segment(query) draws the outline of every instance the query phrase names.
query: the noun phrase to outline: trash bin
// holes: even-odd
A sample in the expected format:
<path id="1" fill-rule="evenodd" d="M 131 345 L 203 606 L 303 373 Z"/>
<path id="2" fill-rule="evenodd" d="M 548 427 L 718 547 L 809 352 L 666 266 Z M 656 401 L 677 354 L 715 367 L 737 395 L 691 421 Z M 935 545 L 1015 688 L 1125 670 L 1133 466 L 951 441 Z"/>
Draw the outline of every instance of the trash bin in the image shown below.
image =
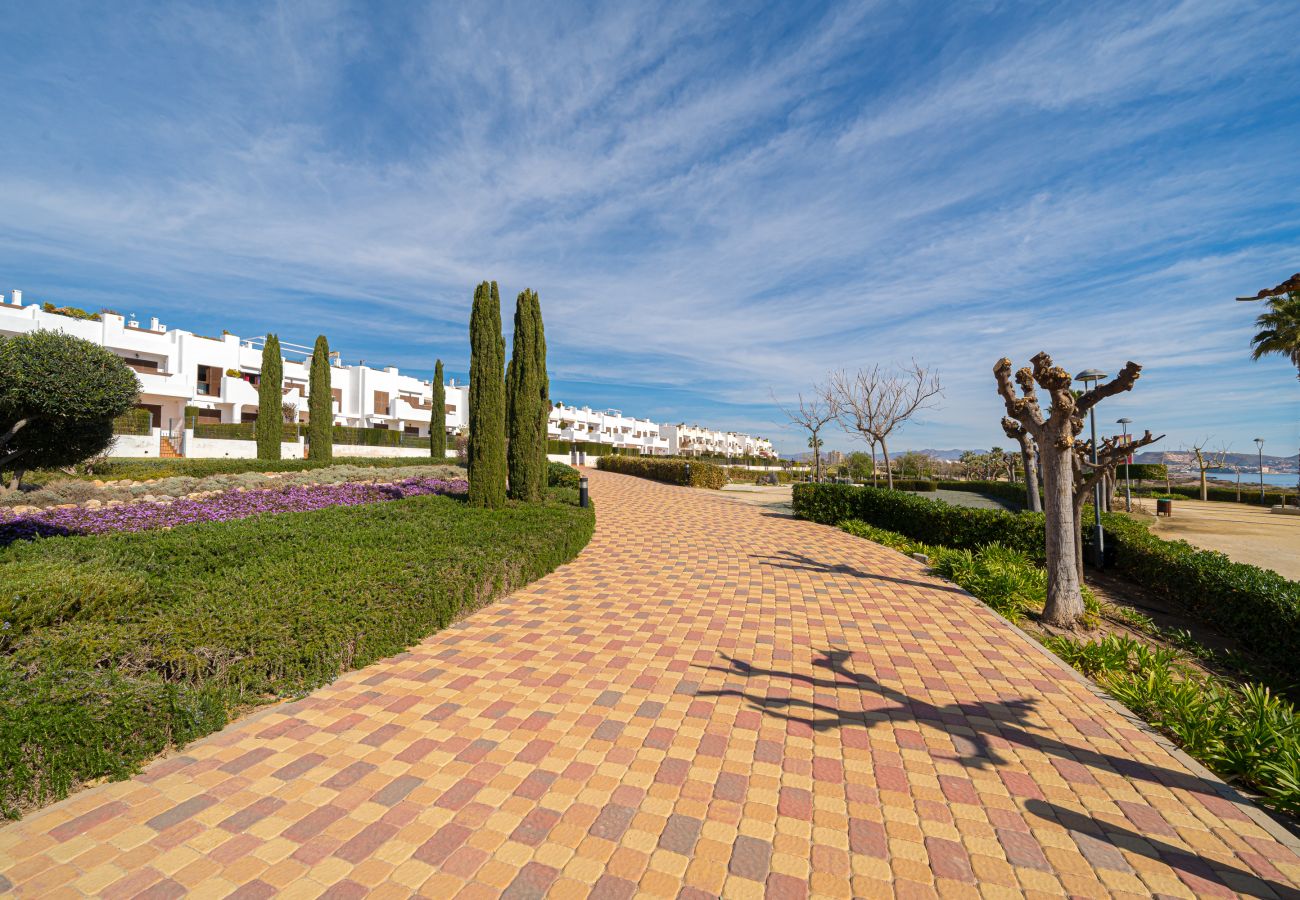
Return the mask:
<path id="1" fill-rule="evenodd" d="M 1172 498 L 1157 498 L 1156 503 L 1156 516 L 1172 517 Z"/>

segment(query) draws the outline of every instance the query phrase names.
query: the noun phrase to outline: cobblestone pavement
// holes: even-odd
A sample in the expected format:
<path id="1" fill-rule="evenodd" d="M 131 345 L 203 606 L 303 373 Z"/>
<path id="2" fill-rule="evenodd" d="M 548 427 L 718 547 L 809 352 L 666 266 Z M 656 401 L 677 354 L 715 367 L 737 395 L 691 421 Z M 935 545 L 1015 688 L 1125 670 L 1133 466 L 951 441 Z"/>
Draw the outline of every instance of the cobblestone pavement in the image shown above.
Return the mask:
<path id="1" fill-rule="evenodd" d="M 123 782 L 96 786 L 0 830 L 0 888 L 25 896 L 194 897 L 683 897 L 1122 895 L 1145 896 L 1287 895 L 1300 878 L 1300 859 L 1228 794 L 1107 705 L 991 612 L 902 556 L 837 531 L 702 492 L 593 471 L 591 483 L 599 514 L 596 538 L 577 561 L 405 653 L 343 677 L 310 697 L 264 710 Z"/>

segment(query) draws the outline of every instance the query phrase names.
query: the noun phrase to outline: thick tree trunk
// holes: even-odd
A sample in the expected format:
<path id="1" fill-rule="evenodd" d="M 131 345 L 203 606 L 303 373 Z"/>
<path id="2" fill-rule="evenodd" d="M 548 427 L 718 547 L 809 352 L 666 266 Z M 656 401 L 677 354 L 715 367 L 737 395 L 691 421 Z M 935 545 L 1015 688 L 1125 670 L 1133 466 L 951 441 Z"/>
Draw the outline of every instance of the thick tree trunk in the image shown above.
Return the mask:
<path id="1" fill-rule="evenodd" d="M 1042 508 L 1035 455 L 1030 449 L 1027 443 L 1022 443 L 1021 452 L 1025 475 L 1027 507 L 1031 512 L 1041 512 Z"/>
<path id="2" fill-rule="evenodd" d="M 820 454 L 818 436 L 818 432 L 814 430 L 813 435 L 814 467 L 814 481 L 819 484 L 822 480 L 821 475 L 821 469 Z"/>
<path id="3" fill-rule="evenodd" d="M 887 484 L 888 489 L 893 490 L 894 485 L 892 473 L 886 441 L 882 438 L 880 442 L 881 446 L 883 459 L 886 472 Z"/>
<path id="4" fill-rule="evenodd" d="M 1073 463 L 1070 451 L 1045 446 L 1040 453 L 1045 485 L 1046 545 L 1048 580 L 1048 593 L 1043 615 L 1044 622 L 1059 627 L 1072 628 L 1084 612 L 1081 588 L 1080 548 L 1076 547 L 1077 523 L 1078 519 L 1073 496 Z"/>
<path id="5" fill-rule="evenodd" d="M 1208 501 L 1208 495 L 1206 471 L 1203 467 L 1200 471 L 1200 497 L 1201 501 Z"/>

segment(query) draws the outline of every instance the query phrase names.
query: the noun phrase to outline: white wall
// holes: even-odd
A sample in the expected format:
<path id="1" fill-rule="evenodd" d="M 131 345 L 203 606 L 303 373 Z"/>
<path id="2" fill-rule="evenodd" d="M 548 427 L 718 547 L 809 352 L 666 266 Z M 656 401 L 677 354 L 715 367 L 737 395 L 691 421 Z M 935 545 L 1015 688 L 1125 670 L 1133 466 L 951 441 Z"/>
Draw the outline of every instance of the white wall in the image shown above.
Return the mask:
<path id="1" fill-rule="evenodd" d="M 109 457 L 158 457 L 160 450 L 160 429 L 153 428 L 150 435 L 117 435 L 109 451 Z"/>
<path id="2" fill-rule="evenodd" d="M 416 458 L 430 459 L 430 452 L 427 447 L 421 448 L 386 446 L 348 445 L 334 444 L 333 451 L 333 457 L 354 457 L 377 458 L 389 457 Z M 454 459 L 454 451 L 449 451 L 449 458 Z"/>

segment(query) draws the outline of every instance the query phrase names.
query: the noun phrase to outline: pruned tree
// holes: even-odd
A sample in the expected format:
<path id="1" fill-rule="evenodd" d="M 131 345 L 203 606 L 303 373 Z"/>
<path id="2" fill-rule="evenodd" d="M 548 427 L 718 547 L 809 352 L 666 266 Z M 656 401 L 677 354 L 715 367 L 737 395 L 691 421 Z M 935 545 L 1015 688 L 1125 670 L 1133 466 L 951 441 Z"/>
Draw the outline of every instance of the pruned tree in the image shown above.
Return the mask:
<path id="1" fill-rule="evenodd" d="M 1198 444 L 1193 444 L 1190 451 L 1193 455 L 1199 471 L 1200 497 L 1201 501 L 1208 501 L 1207 470 L 1224 467 L 1229 448 L 1223 446 L 1217 450 L 1207 450 L 1211 438 L 1206 437 Z"/>
<path id="2" fill-rule="evenodd" d="M 813 452 L 814 466 L 814 480 L 820 483 L 822 475 L 821 457 L 820 450 L 823 443 L 819 433 L 827 424 L 835 420 L 838 414 L 834 392 L 825 386 L 814 385 L 806 398 L 803 392 L 797 393 L 797 405 L 791 408 L 780 404 L 772 392 L 773 400 L 791 423 L 809 432 L 809 445 Z"/>
<path id="3" fill-rule="evenodd" d="M 830 385 L 841 425 L 848 433 L 857 435 L 874 448 L 878 443 L 882 452 L 888 487 L 893 489 L 893 477 L 888 450 L 888 441 L 893 432 L 920 410 L 933 406 L 943 391 L 937 374 L 921 366 L 914 360 L 907 366 L 886 369 L 878 364 L 851 374 L 841 370 L 830 375 Z"/>
<path id="4" fill-rule="evenodd" d="M 1016 440 L 1020 448 L 1023 469 L 1025 476 L 1027 510 L 1034 512 L 1042 512 L 1042 505 L 1038 482 L 1037 461 L 1038 451 L 1033 437 L 1026 428 L 1017 421 L 1005 416 L 1001 422 L 1005 434 L 1010 438 Z"/>
<path id="5" fill-rule="evenodd" d="M 993 367 L 998 391 L 1004 401 L 1007 417 L 1029 432 L 1039 451 L 1045 490 L 1044 503 L 1048 590 L 1043 616 L 1045 623 L 1071 629 L 1083 614 L 1081 550 L 1081 515 L 1083 499 L 1108 469 L 1112 470 L 1131 450 L 1157 440 L 1148 433 L 1141 440 L 1121 445 L 1112 437 L 1100 449 L 1096 466 L 1084 459 L 1077 438 L 1083 427 L 1083 417 L 1103 399 L 1132 389 L 1141 372 L 1141 366 L 1129 361 L 1114 380 L 1103 382 L 1077 396 L 1071 389 L 1074 378 L 1064 369 L 1054 364 L 1049 354 L 1041 352 L 1031 359 L 1032 366 L 1019 369 L 1013 376 L 1011 360 L 1003 358 Z M 1036 390 L 1047 391 L 1052 405 L 1044 413 Z"/>

